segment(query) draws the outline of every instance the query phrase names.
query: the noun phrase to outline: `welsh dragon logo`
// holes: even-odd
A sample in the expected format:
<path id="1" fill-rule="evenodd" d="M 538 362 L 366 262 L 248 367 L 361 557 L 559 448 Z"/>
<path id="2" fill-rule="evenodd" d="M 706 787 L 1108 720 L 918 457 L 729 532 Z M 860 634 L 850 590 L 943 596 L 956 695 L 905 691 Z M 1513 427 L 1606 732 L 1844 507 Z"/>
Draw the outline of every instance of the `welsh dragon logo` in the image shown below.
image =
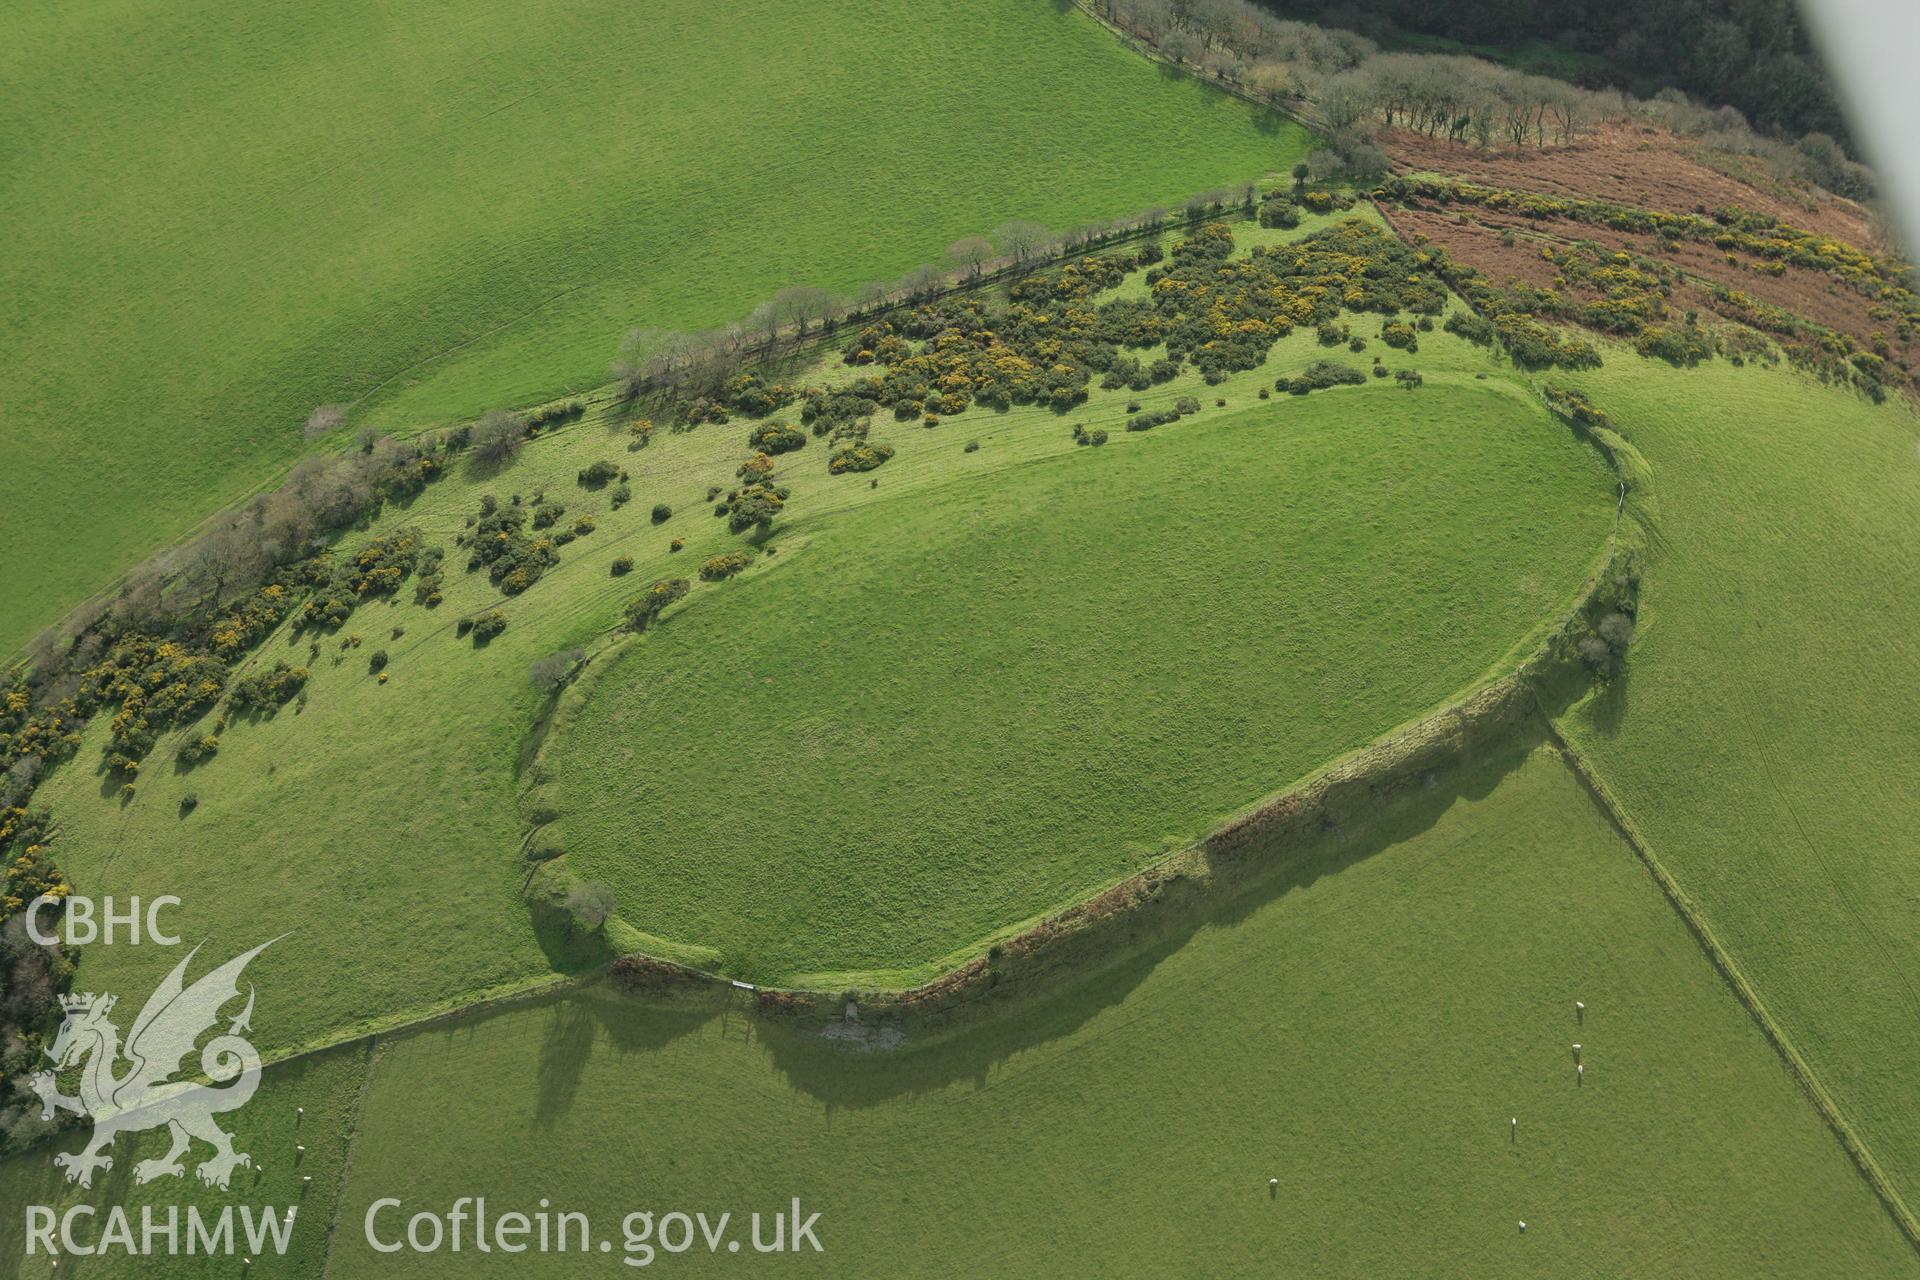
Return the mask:
<path id="1" fill-rule="evenodd" d="M 54 1156 L 69 1181 L 90 1188 L 94 1171 L 112 1168 L 111 1148 L 118 1134 L 167 1127 L 172 1143 L 164 1157 L 140 1161 L 134 1169 L 136 1183 L 184 1173 L 181 1159 L 196 1138 L 214 1147 L 214 1154 L 195 1169 L 200 1181 L 226 1190 L 234 1169 L 252 1164 L 249 1155 L 234 1150 L 232 1137 L 215 1122 L 215 1115 L 241 1108 L 255 1093 L 262 1064 L 258 1051 L 242 1033 L 249 1030 L 255 992 L 249 983 L 245 1008 L 199 1051 L 199 1071 L 210 1083 L 175 1078 L 203 1033 L 219 1021 L 221 1008 L 239 996 L 239 979 L 246 965 L 278 937 L 239 956 L 187 986 L 184 980 L 188 966 L 200 948 L 196 946 L 157 987 L 134 1021 L 123 1048 L 110 1016 L 117 997 L 90 993 L 61 997 L 65 1019 L 47 1053 L 55 1065 L 34 1075 L 30 1083 L 42 1101 L 45 1120 L 62 1108 L 93 1119 L 92 1137 L 80 1151 Z M 77 1098 L 58 1092 L 56 1072 L 82 1065 Z M 128 1067 L 115 1074 L 122 1058 Z"/>

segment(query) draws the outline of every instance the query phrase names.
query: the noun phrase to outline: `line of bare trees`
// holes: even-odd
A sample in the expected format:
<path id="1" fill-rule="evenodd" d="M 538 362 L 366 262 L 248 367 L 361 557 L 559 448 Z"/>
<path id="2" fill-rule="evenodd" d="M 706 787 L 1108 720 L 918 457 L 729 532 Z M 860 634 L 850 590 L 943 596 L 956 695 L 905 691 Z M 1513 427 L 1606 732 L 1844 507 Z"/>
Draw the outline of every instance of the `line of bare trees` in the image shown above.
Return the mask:
<path id="1" fill-rule="evenodd" d="M 1175 60 L 1222 79 L 1278 107 L 1309 108 L 1334 138 L 1343 140 L 1370 120 L 1488 147 L 1497 139 L 1516 147 L 1573 141 L 1590 122 L 1625 112 L 1625 99 L 1618 93 L 1592 93 L 1565 82 L 1466 56 L 1378 51 L 1373 42 L 1357 34 L 1279 19 L 1247 0 L 1089 0 L 1097 14 Z"/>
<path id="2" fill-rule="evenodd" d="M 892 282 L 864 284 L 848 296 L 815 286 L 789 286 L 759 305 L 742 321 L 697 334 L 642 328 L 627 334 L 611 371 L 628 401 L 648 392 L 667 392 L 682 398 L 714 397 L 751 359 L 764 360 L 836 331 L 843 322 L 862 322 L 890 308 L 928 303 L 948 291 L 1034 270 L 1040 265 L 1123 240 L 1155 235 L 1174 222 L 1191 223 L 1232 212 L 1253 213 L 1259 191 L 1250 182 L 1194 194 L 1174 209 L 1158 205 L 1130 217 L 1086 223 L 1058 233 L 1033 220 L 1013 219 L 988 234 L 965 236 L 949 245 L 942 263 L 916 266 Z"/>
<path id="3" fill-rule="evenodd" d="M 189 628 L 239 597 L 267 583 L 283 567 L 323 549 L 329 537 L 376 512 L 385 500 L 417 490 L 423 460 L 440 458 L 467 439 L 465 430 L 443 437 L 436 432 L 412 441 L 373 435 L 349 453 L 302 459 L 276 489 L 258 494 L 242 506 L 219 513 L 192 539 L 157 553 L 128 572 L 115 595 L 84 603 L 59 623 L 42 631 L 28 647 L 27 663 L 36 685 L 62 681 L 87 668 L 116 636 L 131 632 Z"/>
<path id="4" fill-rule="evenodd" d="M 1777 177 L 1806 180 L 1842 195 L 1866 199 L 1874 190 L 1872 171 L 1850 159 L 1832 137 L 1814 132 L 1796 140 L 1762 136 L 1734 107 L 1706 107 L 1677 89 L 1664 89 L 1649 99 L 1635 99 L 1615 89 L 1594 91 L 1471 56 L 1383 51 L 1361 34 L 1278 18 L 1249 0 L 1081 0 L 1103 19 L 1169 58 L 1270 105 L 1305 117 L 1328 133 L 1334 160 L 1357 177 L 1374 167 L 1378 158 L 1368 151 L 1374 126 L 1410 129 L 1464 146 L 1525 148 L 1574 142 L 1598 123 L 1631 119 L 1654 123 L 1732 154 L 1756 157 Z"/>

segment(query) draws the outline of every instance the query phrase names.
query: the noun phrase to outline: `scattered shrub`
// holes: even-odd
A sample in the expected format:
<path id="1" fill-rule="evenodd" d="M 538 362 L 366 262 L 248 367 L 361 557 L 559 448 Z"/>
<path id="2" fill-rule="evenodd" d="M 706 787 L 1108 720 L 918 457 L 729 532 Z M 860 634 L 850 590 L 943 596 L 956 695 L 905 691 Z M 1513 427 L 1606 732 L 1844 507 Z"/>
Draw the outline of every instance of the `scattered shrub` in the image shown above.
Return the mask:
<path id="1" fill-rule="evenodd" d="M 700 570 L 700 577 L 706 581 L 718 581 L 732 577 L 750 565 L 754 557 L 750 552 L 741 551 L 716 555 L 704 562 Z"/>
<path id="2" fill-rule="evenodd" d="M 1179 421 L 1181 416 L 1176 410 L 1163 410 L 1135 415 L 1126 422 L 1126 430 L 1133 432 L 1146 431 L 1158 426 Z"/>
<path id="3" fill-rule="evenodd" d="M 1259 222 L 1262 227 L 1269 228 L 1292 229 L 1298 227 L 1300 220 L 1299 211 L 1290 197 L 1285 192 L 1275 192 L 1262 201 L 1259 213 Z"/>
<path id="4" fill-rule="evenodd" d="M 369 673 L 380 673 L 389 663 L 389 654 L 383 649 L 373 651 L 369 659 Z"/>
<path id="5" fill-rule="evenodd" d="M 219 739 L 215 734 L 193 735 L 177 750 L 176 758 L 179 762 L 188 765 L 196 764 L 215 755 L 219 747 Z"/>
<path id="6" fill-rule="evenodd" d="M 284 661 L 278 661 L 270 671 L 256 673 L 235 681 L 229 692 L 229 706 L 241 710 L 253 709 L 271 710 L 282 706 L 304 687 L 308 678 L 308 668 L 292 666 Z"/>
<path id="7" fill-rule="evenodd" d="M 527 433 L 527 421 L 520 416 L 507 411 L 495 410 L 485 415 L 471 430 L 469 446 L 473 456 L 484 463 L 497 465 L 511 460 L 524 444 Z"/>
<path id="8" fill-rule="evenodd" d="M 1490 346 L 1495 339 L 1496 331 L 1492 322 L 1470 311 L 1464 310 L 1455 310 L 1448 315 L 1443 327 L 1448 332 L 1462 337 L 1478 346 Z"/>
<path id="9" fill-rule="evenodd" d="M 785 421 L 775 421 L 762 424 L 751 431 L 748 438 L 748 447 L 762 454 L 775 455 L 800 449 L 806 444 L 807 438 L 806 434 Z"/>
<path id="10" fill-rule="evenodd" d="M 656 580 L 640 595 L 630 600 L 623 609 L 628 627 L 635 632 L 644 632 L 654 623 L 665 608 L 686 596 L 690 590 L 690 583 L 682 578 Z"/>
<path id="11" fill-rule="evenodd" d="M 614 464 L 605 460 L 598 460 L 577 474 L 577 483 L 582 487 L 590 489 L 599 489 L 604 487 L 619 475 L 620 469 Z"/>
<path id="12" fill-rule="evenodd" d="M 729 517 L 729 529 L 736 534 L 752 529 L 767 530 L 782 509 L 789 492 L 786 488 L 774 486 L 768 483 L 754 483 L 729 493 L 726 501 L 716 508 L 716 514 Z"/>
<path id="13" fill-rule="evenodd" d="M 473 619 L 471 633 L 476 645 L 483 645 L 504 632 L 508 624 L 506 616 L 498 609 Z"/>
<path id="14" fill-rule="evenodd" d="M 554 653 L 536 660 L 529 667 L 529 680 L 535 689 L 543 693 L 549 693 L 561 687 L 584 656 L 584 651 L 579 647 Z"/>
<path id="15" fill-rule="evenodd" d="M 613 561 L 610 567 L 611 576 L 618 577 L 623 576 L 630 572 L 634 566 L 634 562 L 632 556 L 620 556 Z"/>
<path id="16" fill-rule="evenodd" d="M 893 456 L 894 450 L 887 444 L 859 441 L 844 444 L 832 454 L 829 463 L 830 474 L 871 471 L 879 467 Z"/>
<path id="17" fill-rule="evenodd" d="M 662 524 L 672 517 L 672 509 L 668 504 L 658 503 L 653 506 L 651 513 L 651 522 L 656 525 Z"/>
<path id="18" fill-rule="evenodd" d="M 1358 370 L 1336 361 L 1320 360 L 1311 363 L 1299 377 L 1276 379 L 1274 390 L 1297 395 L 1304 395 L 1315 390 L 1337 385 L 1357 385 L 1366 382 L 1366 376 Z"/>

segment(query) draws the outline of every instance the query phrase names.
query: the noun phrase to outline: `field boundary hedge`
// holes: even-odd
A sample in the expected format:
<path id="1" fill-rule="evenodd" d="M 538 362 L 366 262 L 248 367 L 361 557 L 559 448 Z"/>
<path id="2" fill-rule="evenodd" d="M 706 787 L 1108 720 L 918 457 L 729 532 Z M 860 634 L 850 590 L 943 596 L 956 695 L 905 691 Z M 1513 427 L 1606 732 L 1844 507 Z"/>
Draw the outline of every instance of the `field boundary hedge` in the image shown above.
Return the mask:
<path id="1" fill-rule="evenodd" d="M 1660 860 L 1628 814 L 1577 749 L 1563 737 L 1550 718 L 1542 716 L 1550 741 L 1647 870 L 1704 952 L 1776 1053 L 1916 1252 L 1920 1252 L 1920 1224 L 1878 1162 L 1765 1003 L 1688 894 Z"/>
<path id="2" fill-rule="evenodd" d="M 1911 1247 L 1920 1253 L 1920 1222 L 1785 1031 L 1684 888 L 1663 863 L 1636 824 L 1578 749 L 1563 735 L 1544 704 L 1540 716 L 1547 739 L 1648 872 L 1715 969 L 1785 1065 L 1799 1087 L 1883 1205 Z M 1550 411 L 1586 435 L 1611 463 L 1620 481 L 1619 517 L 1628 522 L 1636 540 L 1657 540 L 1658 507 L 1652 488 L 1653 471 L 1642 455 L 1618 431 L 1614 424 L 1582 395 L 1550 384 L 1539 389 Z"/>

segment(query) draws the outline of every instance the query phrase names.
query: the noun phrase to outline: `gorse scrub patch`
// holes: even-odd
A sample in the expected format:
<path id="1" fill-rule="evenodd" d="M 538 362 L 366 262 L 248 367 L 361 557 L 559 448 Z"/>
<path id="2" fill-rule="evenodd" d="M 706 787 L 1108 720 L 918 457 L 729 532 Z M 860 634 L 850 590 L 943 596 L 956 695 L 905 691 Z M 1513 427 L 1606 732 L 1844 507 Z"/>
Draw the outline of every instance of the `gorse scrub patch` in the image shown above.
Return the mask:
<path id="1" fill-rule="evenodd" d="M 236 710 L 271 710 L 283 705 L 294 697 L 308 681 L 308 670 L 282 660 L 275 662 L 272 668 L 235 681 L 228 695 L 229 705 Z"/>
<path id="2" fill-rule="evenodd" d="M 505 505 L 490 494 L 484 496 L 471 528 L 459 539 L 470 551 L 466 567 L 470 573 L 486 567 L 489 580 L 505 595 L 519 595 L 538 581 L 560 558 L 553 535 L 534 537 L 528 532 L 529 510 L 518 496 Z M 530 514 L 535 531 L 549 528 L 565 509 L 558 504 L 543 503 Z"/>
<path id="3" fill-rule="evenodd" d="M 682 578 L 656 580 L 641 594 L 628 601 L 623 610 L 628 627 L 636 633 L 647 630 L 667 607 L 686 597 L 690 590 L 690 583 Z"/>
<path id="4" fill-rule="evenodd" d="M 750 449 L 768 455 L 784 453 L 802 448 L 807 442 L 807 434 L 782 421 L 770 421 L 756 427 L 749 435 L 747 443 Z"/>
<path id="5" fill-rule="evenodd" d="M 1687 243 L 1721 252 L 1728 266 L 1776 278 L 1792 270 L 1818 275 L 1826 289 L 1845 289 L 1868 301 L 1871 330 L 1849 334 L 1784 310 L 1716 280 L 1699 284 L 1711 310 L 1777 339 L 1788 360 L 1880 399 L 1888 386 L 1912 382 L 1908 370 L 1888 362 L 1890 336 L 1909 344 L 1920 329 L 1920 296 L 1914 292 L 1910 264 L 1782 221 L 1772 214 L 1731 206 L 1690 213 L 1674 213 L 1597 200 L 1488 186 L 1452 178 L 1403 176 L 1384 180 L 1374 194 L 1406 208 L 1464 207 L 1522 217 L 1549 229 L 1585 225 L 1605 232 L 1650 236 L 1661 253 Z M 1739 363 L 1752 353 L 1748 340 L 1707 331 L 1691 309 L 1680 313 L 1670 304 L 1677 289 L 1694 283 L 1683 266 L 1582 241 L 1539 247 L 1538 254 L 1554 270 L 1552 288 L 1510 282 L 1497 286 L 1477 270 L 1434 250 L 1436 267 L 1476 308 L 1493 321 L 1495 335 L 1525 368 L 1592 368 L 1600 363 L 1592 344 L 1550 333 L 1539 321 L 1553 320 L 1632 340 L 1637 353 L 1681 365 L 1695 365 L 1726 350 Z M 1486 330 L 1456 330 L 1483 342 Z"/>
<path id="6" fill-rule="evenodd" d="M 722 554 L 710 558 L 701 566 L 700 575 L 704 581 L 718 581 L 734 576 L 750 565 L 755 558 L 752 553 L 742 551 Z"/>
<path id="7" fill-rule="evenodd" d="M 869 443 L 865 441 L 850 441 L 838 447 L 833 453 L 829 461 L 829 471 L 834 474 L 871 471 L 878 468 L 893 456 L 894 450 L 890 445 L 883 443 Z"/>
<path id="8" fill-rule="evenodd" d="M 1104 389 L 1142 389 L 1165 382 L 1189 364 L 1210 384 L 1262 364 L 1273 344 L 1299 326 L 1313 325 L 1330 346 L 1349 340 L 1349 327 L 1336 318 L 1343 312 L 1439 314 L 1448 296 L 1429 255 L 1412 250 L 1373 222 L 1355 217 L 1291 243 L 1259 246 L 1237 258 L 1231 227 L 1206 221 L 1192 228 L 1163 259 L 1159 249 L 1096 255 L 1031 273 L 1012 286 L 1002 307 L 973 292 L 926 304 L 859 328 L 842 346 L 842 361 L 855 369 L 878 368 L 842 386 L 801 388 L 802 423 L 836 442 L 827 466 L 832 474 L 873 470 L 891 456 L 890 447 L 867 440 L 873 414 L 887 408 L 903 421 L 964 413 L 975 403 L 997 409 L 1034 403 L 1063 413 L 1084 402 L 1097 374 Z M 781 422 L 771 422 L 752 429 L 749 446 L 797 447 L 805 436 Z M 1144 265 L 1147 296 L 1093 300 Z M 1417 349 L 1414 324 L 1388 319 L 1383 332 L 1390 346 Z M 1143 430 L 1170 420 L 1160 411 L 1132 419 L 1129 430 Z M 1160 348 L 1167 353 L 1146 366 L 1127 351 Z M 1198 399 L 1181 396 L 1175 414 L 1197 412 Z M 745 389 L 757 405 L 766 397 L 757 381 Z"/>

